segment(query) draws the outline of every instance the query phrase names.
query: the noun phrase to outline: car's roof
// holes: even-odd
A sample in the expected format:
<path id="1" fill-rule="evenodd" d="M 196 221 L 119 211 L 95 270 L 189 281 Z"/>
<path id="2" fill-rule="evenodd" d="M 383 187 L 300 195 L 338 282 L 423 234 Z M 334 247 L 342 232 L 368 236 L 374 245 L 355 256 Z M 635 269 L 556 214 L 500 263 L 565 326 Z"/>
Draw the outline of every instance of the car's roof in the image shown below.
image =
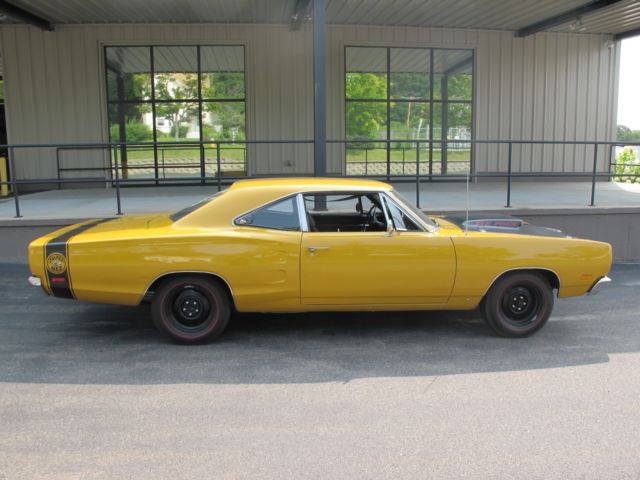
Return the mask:
<path id="1" fill-rule="evenodd" d="M 325 190 L 329 191 L 333 189 L 342 190 L 351 188 L 360 190 L 367 189 L 378 191 L 384 191 L 391 190 L 392 186 L 386 183 L 374 180 L 370 180 L 354 178 L 309 177 L 293 177 L 291 178 L 266 178 L 243 180 L 234 183 L 230 188 L 234 190 L 238 189 L 268 187 L 276 187 L 298 191 L 313 190 Z"/>
<path id="2" fill-rule="evenodd" d="M 350 191 L 369 192 L 379 192 L 392 190 L 392 186 L 383 182 L 353 178 L 303 177 L 293 177 L 291 178 L 267 178 L 244 180 L 236 182 L 213 201 L 195 210 L 176 222 L 178 226 L 195 228 L 232 225 L 232 219 L 239 215 L 289 195 L 308 192 L 346 192 Z"/>

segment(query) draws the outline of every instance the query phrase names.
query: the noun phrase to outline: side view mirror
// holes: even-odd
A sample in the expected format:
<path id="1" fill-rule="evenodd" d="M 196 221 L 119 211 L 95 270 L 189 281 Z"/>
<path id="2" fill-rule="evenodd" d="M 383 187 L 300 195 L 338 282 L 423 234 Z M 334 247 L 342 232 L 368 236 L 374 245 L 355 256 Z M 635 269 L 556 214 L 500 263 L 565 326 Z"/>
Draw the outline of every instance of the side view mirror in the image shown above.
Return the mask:
<path id="1" fill-rule="evenodd" d="M 394 234 L 395 230 L 393 223 L 391 220 L 389 220 L 387 221 L 386 230 L 386 236 L 391 236 Z"/>

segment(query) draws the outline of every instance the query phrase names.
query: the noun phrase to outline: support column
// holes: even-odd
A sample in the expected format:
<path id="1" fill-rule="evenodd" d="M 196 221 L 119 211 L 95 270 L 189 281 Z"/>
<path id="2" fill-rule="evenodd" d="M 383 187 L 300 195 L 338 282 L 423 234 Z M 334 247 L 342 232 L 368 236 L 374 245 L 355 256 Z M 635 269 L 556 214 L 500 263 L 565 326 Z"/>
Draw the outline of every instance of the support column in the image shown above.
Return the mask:
<path id="1" fill-rule="evenodd" d="M 126 121 L 124 109 L 124 103 L 123 103 L 125 95 L 124 90 L 125 90 L 124 79 L 121 73 L 118 73 L 116 79 L 118 105 L 117 116 L 119 137 L 118 141 L 122 143 L 119 147 L 121 155 L 122 179 L 128 179 L 128 165 L 127 148 L 125 144 L 127 140 L 126 137 Z"/>
<path id="2" fill-rule="evenodd" d="M 449 76 L 446 74 L 441 77 L 441 101 L 442 99 L 441 108 L 441 126 L 442 130 L 441 137 L 443 141 L 441 144 L 441 174 L 446 174 L 448 165 L 448 144 L 446 141 L 448 137 L 449 121 L 449 101 L 448 84 Z"/>
<path id="3" fill-rule="evenodd" d="M 326 176 L 327 172 L 326 161 L 326 77 L 325 73 L 326 57 L 326 23 L 325 0 L 313 0 L 313 45 L 314 73 L 314 176 Z"/>

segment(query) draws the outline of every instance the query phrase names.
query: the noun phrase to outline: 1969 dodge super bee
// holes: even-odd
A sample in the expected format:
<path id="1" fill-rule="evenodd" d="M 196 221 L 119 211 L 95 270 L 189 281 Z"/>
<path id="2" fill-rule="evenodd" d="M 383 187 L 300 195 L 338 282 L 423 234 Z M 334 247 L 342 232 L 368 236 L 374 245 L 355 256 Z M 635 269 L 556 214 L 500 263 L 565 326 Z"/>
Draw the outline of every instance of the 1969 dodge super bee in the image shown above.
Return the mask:
<path id="1" fill-rule="evenodd" d="M 551 315 L 555 290 L 560 298 L 596 293 L 607 282 L 613 254 L 609 244 L 569 237 L 558 230 L 534 226 L 513 217 L 470 215 L 430 218 L 383 182 L 347 179 L 291 179 L 261 179 L 242 181 L 195 205 L 175 213 L 92 220 L 55 231 L 32 242 L 29 247 L 30 283 L 41 286 L 48 295 L 84 301 L 131 305 L 150 300 L 153 321 L 160 330 L 181 343 L 195 343 L 214 339 L 224 331 L 232 311 L 257 312 L 473 309 L 479 305 L 487 324 L 501 336 L 522 337 L 538 331 Z"/>

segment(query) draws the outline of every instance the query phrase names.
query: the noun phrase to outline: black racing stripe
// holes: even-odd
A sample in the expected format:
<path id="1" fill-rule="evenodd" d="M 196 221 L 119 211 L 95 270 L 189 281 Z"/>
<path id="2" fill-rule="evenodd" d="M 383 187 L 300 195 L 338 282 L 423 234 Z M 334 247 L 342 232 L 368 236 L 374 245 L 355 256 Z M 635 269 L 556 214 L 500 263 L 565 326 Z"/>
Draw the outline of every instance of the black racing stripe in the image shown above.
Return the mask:
<path id="1" fill-rule="evenodd" d="M 71 299 L 75 298 L 72 288 L 69 267 L 68 243 L 71 238 L 90 229 L 99 224 L 112 220 L 111 218 L 105 218 L 91 221 L 65 232 L 47 242 L 45 249 L 45 270 L 47 274 L 49 287 L 53 296 Z M 62 261 L 66 264 L 64 270 L 59 273 L 50 272 L 49 259 L 52 255 L 56 255 Z"/>

